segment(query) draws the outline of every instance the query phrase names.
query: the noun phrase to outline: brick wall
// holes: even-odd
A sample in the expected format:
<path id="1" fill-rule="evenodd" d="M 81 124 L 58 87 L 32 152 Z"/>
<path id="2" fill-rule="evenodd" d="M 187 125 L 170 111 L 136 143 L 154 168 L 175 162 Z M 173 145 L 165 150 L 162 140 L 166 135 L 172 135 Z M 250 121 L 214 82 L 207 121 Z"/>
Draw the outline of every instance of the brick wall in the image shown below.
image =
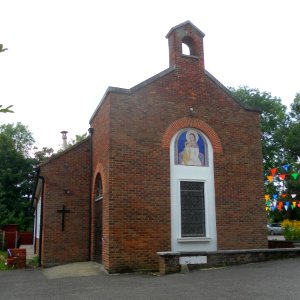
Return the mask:
<path id="1" fill-rule="evenodd" d="M 48 163 L 41 165 L 41 171 L 40 175 L 45 178 L 44 201 L 43 207 L 44 211 L 44 216 L 42 240 L 42 265 L 47 266 L 69 262 L 89 260 L 88 250 L 89 230 L 89 184 L 90 180 L 89 147 L 89 138 L 82 142 L 51 159 Z M 65 224 L 64 231 L 61 230 L 62 214 L 56 211 L 62 208 L 62 204 L 71 211 L 65 215 Z M 66 193 L 65 189 L 69 189 L 69 193 Z"/>
<path id="2" fill-rule="evenodd" d="M 104 265 L 110 271 L 116 271 L 142 269 L 157 269 L 157 252 L 171 250 L 170 239 L 170 167 L 169 152 L 166 136 L 173 124 L 178 124 L 178 120 L 193 118 L 196 129 L 199 123 L 200 130 L 210 129 L 214 153 L 218 249 L 234 249 L 267 248 L 264 208 L 263 204 L 262 163 L 260 136 L 259 112 L 245 109 L 231 97 L 227 91 L 209 74 L 204 70 L 202 36 L 195 33 L 193 27 L 185 26 L 184 32 L 172 31 L 169 35 L 170 45 L 176 45 L 170 51 L 170 68 L 152 79 L 129 90 L 111 90 L 106 96 L 101 107 L 92 120 L 93 127 L 100 132 L 94 134 L 94 177 L 97 161 L 102 165 L 106 187 L 108 181 L 109 186 L 104 197 Z M 187 32 L 201 45 L 196 51 L 200 51 L 199 58 L 179 55 L 178 44 L 183 33 Z M 190 117 L 190 107 L 194 108 L 194 113 Z M 190 123 L 182 123 L 183 128 Z"/>
<path id="3" fill-rule="evenodd" d="M 214 167 L 218 250 L 267 248 L 267 238 L 263 196 L 261 138 L 260 134 L 259 113 L 241 106 L 217 80 L 204 69 L 203 34 L 188 21 L 180 26 L 175 27 L 168 33 L 170 65 L 168 69 L 130 89 L 109 88 L 90 121 L 93 132 L 92 137 L 56 156 L 41 166 L 40 175 L 45 178 L 43 211 L 44 217 L 42 236 L 42 265 L 46 266 L 75 261 L 82 261 L 96 258 L 95 251 L 95 182 L 97 175 L 101 175 L 103 187 L 103 239 L 102 262 L 107 270 L 111 272 L 142 269 L 158 269 L 158 258 L 156 252 L 171 251 L 170 182 L 170 143 L 172 138 L 180 129 L 191 127 L 199 129 L 210 139 L 214 153 Z M 65 217 L 65 230 L 61 231 L 61 214 L 56 211 L 64 205 L 71 211 Z M 182 40 L 190 46 L 191 55 L 182 55 L 181 49 Z M 90 189 L 92 185 L 92 194 L 90 200 Z M 92 152 L 88 151 L 92 144 Z M 92 155 L 92 171 L 90 169 Z M 71 192 L 66 194 L 65 188 Z"/>
<path id="4" fill-rule="evenodd" d="M 103 240 L 102 262 L 107 269 L 109 265 L 109 229 L 110 217 L 109 213 L 110 197 L 109 187 L 111 178 L 109 176 L 109 158 L 110 136 L 109 138 L 110 130 L 110 96 L 109 94 L 107 100 L 102 106 L 98 113 L 90 122 L 91 126 L 94 130 L 92 139 L 93 155 L 92 161 L 93 175 L 93 179 L 92 184 L 93 188 L 92 201 L 92 214 L 91 239 L 91 255 L 92 259 L 95 259 L 95 234 L 94 230 L 95 222 L 94 214 L 95 194 L 95 183 L 97 175 L 100 174 L 101 176 L 103 188 L 103 220 L 102 218 L 103 235 L 102 242 Z"/>

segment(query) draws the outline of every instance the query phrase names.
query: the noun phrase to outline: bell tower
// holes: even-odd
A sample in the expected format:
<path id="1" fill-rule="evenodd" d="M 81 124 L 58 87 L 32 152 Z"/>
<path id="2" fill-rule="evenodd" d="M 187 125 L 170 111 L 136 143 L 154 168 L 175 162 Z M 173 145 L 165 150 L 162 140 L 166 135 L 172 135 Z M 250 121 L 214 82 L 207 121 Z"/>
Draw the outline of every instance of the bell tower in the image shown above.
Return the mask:
<path id="1" fill-rule="evenodd" d="M 188 63 L 198 64 L 199 69 L 204 71 L 204 62 L 203 39 L 205 34 L 189 21 L 187 21 L 172 28 L 171 29 L 166 36 L 168 40 L 169 46 L 169 66 L 180 65 Z M 188 49 L 188 54 L 183 54 L 183 45 Z"/>

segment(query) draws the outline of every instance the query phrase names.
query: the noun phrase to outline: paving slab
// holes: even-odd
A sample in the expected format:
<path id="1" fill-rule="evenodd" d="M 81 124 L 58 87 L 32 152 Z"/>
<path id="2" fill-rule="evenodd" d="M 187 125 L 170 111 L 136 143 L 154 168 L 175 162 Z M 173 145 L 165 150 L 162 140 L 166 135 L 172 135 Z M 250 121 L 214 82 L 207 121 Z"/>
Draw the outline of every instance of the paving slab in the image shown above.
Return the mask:
<path id="1" fill-rule="evenodd" d="M 63 265 L 53 267 L 45 269 L 43 269 L 43 273 L 46 278 L 49 279 L 54 279 L 70 277 L 94 276 L 101 273 L 105 273 L 105 271 L 102 265 L 98 263 L 91 261 L 87 261 L 89 262 L 83 262 L 71 263 Z"/>

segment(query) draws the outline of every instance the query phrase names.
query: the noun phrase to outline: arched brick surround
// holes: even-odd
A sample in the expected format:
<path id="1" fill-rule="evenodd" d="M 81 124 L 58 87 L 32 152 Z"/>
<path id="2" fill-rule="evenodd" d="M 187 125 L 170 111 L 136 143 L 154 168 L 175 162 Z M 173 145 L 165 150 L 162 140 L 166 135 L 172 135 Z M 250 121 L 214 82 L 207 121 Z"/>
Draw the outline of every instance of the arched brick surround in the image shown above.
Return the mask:
<path id="1" fill-rule="evenodd" d="M 106 183 L 104 179 L 105 179 L 104 176 L 104 172 L 105 174 L 103 166 L 101 163 L 98 163 L 95 169 L 93 176 L 93 195 L 94 197 L 94 193 L 96 178 L 98 174 L 100 174 L 102 182 L 102 186 L 103 192 L 104 194 L 107 190 Z"/>
<path id="2" fill-rule="evenodd" d="M 223 151 L 221 142 L 217 134 L 208 124 L 203 121 L 198 119 L 185 117 L 177 120 L 172 123 L 166 130 L 162 140 L 162 147 L 165 148 L 169 148 L 171 140 L 175 133 L 179 131 L 180 129 L 185 128 L 191 127 L 194 128 L 201 130 L 204 134 L 206 134 L 212 144 L 214 152 L 217 153 L 222 153 Z"/>

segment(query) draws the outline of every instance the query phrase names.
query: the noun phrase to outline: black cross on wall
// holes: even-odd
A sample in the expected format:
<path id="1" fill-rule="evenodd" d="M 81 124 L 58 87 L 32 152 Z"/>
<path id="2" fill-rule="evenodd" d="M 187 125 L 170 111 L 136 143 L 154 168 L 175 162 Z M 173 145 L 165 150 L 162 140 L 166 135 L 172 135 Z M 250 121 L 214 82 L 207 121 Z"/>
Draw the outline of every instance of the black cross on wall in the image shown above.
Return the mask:
<path id="1" fill-rule="evenodd" d="M 62 209 L 58 210 L 57 211 L 57 212 L 62 214 L 61 229 L 61 231 L 64 231 L 65 215 L 66 213 L 70 213 L 70 211 L 68 208 L 67 210 L 64 204 L 62 207 Z"/>

